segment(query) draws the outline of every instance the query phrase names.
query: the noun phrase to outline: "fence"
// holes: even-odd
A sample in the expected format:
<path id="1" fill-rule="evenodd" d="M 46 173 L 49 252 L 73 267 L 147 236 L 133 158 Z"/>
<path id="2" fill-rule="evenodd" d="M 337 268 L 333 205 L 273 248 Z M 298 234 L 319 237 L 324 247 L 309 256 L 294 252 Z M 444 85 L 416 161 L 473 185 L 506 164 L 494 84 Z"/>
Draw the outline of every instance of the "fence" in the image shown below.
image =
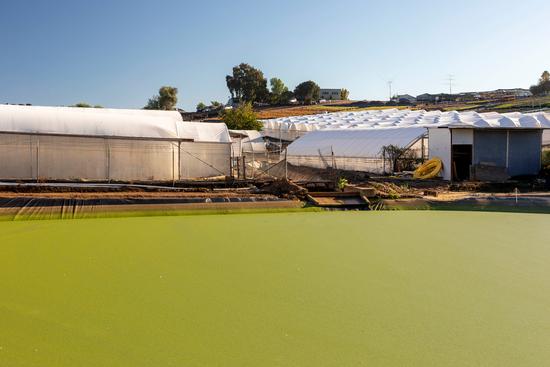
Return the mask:
<path id="1" fill-rule="evenodd" d="M 427 138 L 423 137 L 405 150 L 406 154 L 398 157 L 386 156 L 384 150 L 380 151 L 376 156 L 368 157 L 337 156 L 331 146 L 318 147 L 316 155 L 310 155 L 286 154 L 286 150 L 257 154 L 250 152 L 243 152 L 242 156 L 234 164 L 236 177 L 252 179 L 264 176 L 287 177 L 288 164 L 295 171 L 294 166 L 311 168 L 325 170 L 323 169 L 355 171 L 377 174 L 389 174 L 397 171 L 412 170 L 428 156 L 428 145 Z"/>
<path id="2" fill-rule="evenodd" d="M 38 134 L 0 133 L 0 179 L 19 180 L 61 180 L 84 181 L 175 181 L 186 179 L 231 175 L 230 164 L 231 151 L 230 143 L 202 142 L 187 141 L 179 139 L 161 139 L 76 136 Z"/>

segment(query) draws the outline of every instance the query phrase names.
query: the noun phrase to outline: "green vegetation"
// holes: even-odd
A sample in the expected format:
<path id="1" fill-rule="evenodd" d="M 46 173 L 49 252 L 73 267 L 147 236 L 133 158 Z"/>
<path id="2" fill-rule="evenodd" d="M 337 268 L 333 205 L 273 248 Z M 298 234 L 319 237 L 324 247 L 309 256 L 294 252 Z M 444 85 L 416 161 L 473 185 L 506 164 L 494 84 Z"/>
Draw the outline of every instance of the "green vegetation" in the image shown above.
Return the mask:
<path id="1" fill-rule="evenodd" d="M 71 107 L 88 108 L 103 108 L 103 106 L 99 105 L 95 105 L 93 106 L 85 102 L 80 102 L 73 105 L 68 106 Z"/>
<path id="2" fill-rule="evenodd" d="M 196 111 L 199 112 L 203 111 L 207 106 L 203 102 L 199 102 L 196 107 Z"/>
<path id="3" fill-rule="evenodd" d="M 155 110 L 174 110 L 176 106 L 178 99 L 178 89 L 174 87 L 168 86 L 164 86 L 159 89 L 159 94 L 154 96 L 148 100 L 148 102 L 144 109 Z"/>
<path id="4" fill-rule="evenodd" d="M 446 212 L 341 212 L 102 219 L 95 220 L 0 222 L 0 289 L 2 293 L 0 319 L 0 359 L 5 366 L 320 366 L 545 366 L 550 358 L 550 266 L 549 228 L 547 215 Z"/>
<path id="5" fill-rule="evenodd" d="M 285 98 L 288 96 L 289 91 L 281 79 L 277 78 L 271 78 L 270 81 L 271 91 L 271 95 L 270 99 L 272 104 L 279 104 L 288 103 L 288 99 Z"/>
<path id="6" fill-rule="evenodd" d="M 550 150 L 543 150 L 542 155 L 542 167 L 546 168 L 550 168 Z"/>
<path id="7" fill-rule="evenodd" d="M 340 191 L 343 191 L 348 184 L 348 180 L 346 178 L 342 177 L 340 177 L 337 182 L 337 186 Z"/>
<path id="8" fill-rule="evenodd" d="M 232 75 L 226 75 L 226 83 L 232 97 L 237 100 L 243 102 L 264 102 L 268 99 L 269 93 L 267 87 L 267 79 L 265 79 L 262 71 L 253 67 L 250 65 L 242 62 L 240 65 L 233 67 Z"/>
<path id="9" fill-rule="evenodd" d="M 541 96 L 548 95 L 550 92 L 550 72 L 546 71 L 544 71 L 539 79 L 538 84 L 531 86 L 530 91 L 536 96 Z"/>
<path id="10" fill-rule="evenodd" d="M 226 124 L 229 129 L 244 130 L 261 130 L 263 126 L 261 122 L 258 119 L 250 103 L 246 103 L 239 106 L 239 107 L 222 111 L 221 116 L 222 119 Z"/>
<path id="11" fill-rule="evenodd" d="M 546 96 L 542 97 L 538 97 L 521 99 L 501 104 L 492 108 L 498 110 L 509 110 L 522 109 L 541 108 L 550 107 L 550 96 Z"/>
<path id="12" fill-rule="evenodd" d="M 340 99 L 343 100 L 348 100 L 349 98 L 349 91 L 347 89 L 343 88 L 340 91 Z"/>
<path id="13" fill-rule="evenodd" d="M 294 90 L 294 94 L 297 100 L 303 103 L 308 105 L 314 102 L 319 100 L 320 94 L 320 87 L 314 82 L 312 80 L 300 83 Z"/>

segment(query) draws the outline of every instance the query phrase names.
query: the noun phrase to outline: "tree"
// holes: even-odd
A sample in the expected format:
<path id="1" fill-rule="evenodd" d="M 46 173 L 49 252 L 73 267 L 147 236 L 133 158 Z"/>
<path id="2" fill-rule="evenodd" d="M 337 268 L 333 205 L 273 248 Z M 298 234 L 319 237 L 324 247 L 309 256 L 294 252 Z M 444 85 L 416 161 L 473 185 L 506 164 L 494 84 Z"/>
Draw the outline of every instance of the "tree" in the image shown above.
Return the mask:
<path id="1" fill-rule="evenodd" d="M 343 100 L 348 100 L 349 98 L 349 91 L 347 89 L 343 88 L 340 91 L 340 99 Z"/>
<path id="2" fill-rule="evenodd" d="M 282 99 L 283 95 L 288 92 L 288 88 L 286 87 L 281 79 L 277 78 L 271 78 L 270 80 L 271 92 L 271 103 L 274 104 L 280 104 L 284 103 Z"/>
<path id="3" fill-rule="evenodd" d="M 291 91 L 287 90 L 281 95 L 280 100 L 280 104 L 288 104 L 294 97 L 295 99 L 294 93 Z"/>
<path id="4" fill-rule="evenodd" d="M 73 105 L 68 106 L 70 107 L 74 107 L 87 108 L 103 108 L 103 106 L 99 105 L 95 105 L 93 106 L 87 103 L 83 102 L 80 102 Z"/>
<path id="5" fill-rule="evenodd" d="M 203 102 L 199 102 L 196 107 L 196 111 L 199 112 L 203 111 L 207 106 Z"/>
<path id="6" fill-rule="evenodd" d="M 80 102 L 78 103 L 77 103 L 73 105 L 69 106 L 70 107 L 88 108 L 89 108 L 93 107 L 89 104 L 84 102 Z"/>
<path id="7" fill-rule="evenodd" d="M 144 109 L 159 110 L 174 110 L 178 100 L 177 93 L 178 95 L 178 89 L 174 87 L 168 86 L 164 86 L 159 89 L 159 94 L 154 96 L 148 100 L 148 102 Z"/>
<path id="8" fill-rule="evenodd" d="M 314 101 L 318 101 L 320 94 L 320 88 L 315 82 L 311 81 L 303 82 L 296 87 L 294 91 L 295 98 L 299 101 L 305 104 L 310 104 Z"/>
<path id="9" fill-rule="evenodd" d="M 413 170 L 416 159 L 414 153 L 411 149 L 402 147 L 395 145 L 386 145 L 381 148 L 381 154 L 385 160 L 389 160 L 390 162 L 392 172 L 397 172 L 403 170 Z"/>
<path id="10" fill-rule="evenodd" d="M 550 72 L 546 71 L 544 71 L 541 76 L 539 82 L 539 84 L 542 84 L 550 82 Z"/>
<path id="11" fill-rule="evenodd" d="M 250 102 L 262 102 L 267 100 L 269 93 L 267 89 L 267 80 L 265 79 L 262 71 L 251 66 L 245 63 L 241 63 L 240 65 L 233 67 L 232 75 L 226 75 L 226 83 L 233 99 L 238 99 L 239 101 Z"/>
<path id="12" fill-rule="evenodd" d="M 530 87 L 530 91 L 535 95 L 546 95 L 550 93 L 550 74 L 548 71 L 544 71 L 541 76 L 539 80 L 538 84 L 534 85 Z"/>
<path id="13" fill-rule="evenodd" d="M 143 109 L 150 110 L 160 110 L 159 97 L 160 96 L 152 96 L 148 101 L 146 105 Z"/>
<path id="14" fill-rule="evenodd" d="M 212 107 L 216 109 L 222 108 L 223 106 L 223 104 L 221 102 L 217 101 L 212 101 L 210 102 Z"/>
<path id="15" fill-rule="evenodd" d="M 240 130 L 258 130 L 258 131 L 262 129 L 262 125 L 260 121 L 258 121 L 257 116 L 254 112 L 251 103 L 246 103 L 236 108 L 225 110 L 221 113 L 221 117 L 226 124 L 229 129 Z"/>

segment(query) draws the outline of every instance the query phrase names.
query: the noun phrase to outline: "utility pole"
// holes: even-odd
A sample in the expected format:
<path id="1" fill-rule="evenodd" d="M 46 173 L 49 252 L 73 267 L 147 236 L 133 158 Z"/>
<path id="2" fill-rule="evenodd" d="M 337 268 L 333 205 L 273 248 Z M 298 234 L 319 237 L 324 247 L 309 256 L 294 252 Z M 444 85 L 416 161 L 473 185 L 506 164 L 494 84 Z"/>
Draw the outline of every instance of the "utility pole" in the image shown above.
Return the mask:
<path id="1" fill-rule="evenodd" d="M 393 81 L 389 80 L 391 81 L 388 81 L 387 83 L 389 87 L 389 101 L 391 101 L 392 97 L 392 87 Z"/>
<path id="2" fill-rule="evenodd" d="M 447 79 L 449 84 L 449 94 L 452 95 L 452 85 L 455 79 L 454 80 L 454 75 L 449 74 Z"/>

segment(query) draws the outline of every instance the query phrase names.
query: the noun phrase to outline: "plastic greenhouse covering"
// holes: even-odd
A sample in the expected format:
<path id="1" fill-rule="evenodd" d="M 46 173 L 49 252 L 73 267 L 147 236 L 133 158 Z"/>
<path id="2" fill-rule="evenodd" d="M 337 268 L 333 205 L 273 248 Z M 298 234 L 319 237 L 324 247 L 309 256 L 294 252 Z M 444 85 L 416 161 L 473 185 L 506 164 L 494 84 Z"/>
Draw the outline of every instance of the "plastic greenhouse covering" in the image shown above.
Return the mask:
<path id="1" fill-rule="evenodd" d="M 413 149 L 418 157 L 423 156 L 426 147 L 421 138 L 427 133 L 427 129 L 441 127 L 474 129 L 543 129 L 550 128 L 550 114 L 542 112 L 524 114 L 516 112 L 502 114 L 498 113 L 456 112 L 387 109 L 350 112 L 330 113 L 274 119 L 263 121 L 265 135 L 273 138 L 292 141 L 288 148 L 288 162 L 293 164 L 321 168 L 332 167 L 358 171 L 385 172 L 389 165 L 382 157 L 382 147 L 389 145 Z M 543 141 L 550 141 L 545 133 Z"/>
<path id="2" fill-rule="evenodd" d="M 240 138 L 233 139 L 234 146 L 235 156 L 239 156 L 243 153 L 254 153 L 261 154 L 266 153 L 266 145 L 260 132 L 256 130 L 230 130 L 230 133 L 236 134 L 242 137 Z"/>
<path id="3" fill-rule="evenodd" d="M 230 137 L 225 124 L 185 122 L 178 111 L 164 111 L 55 107 L 0 105 L 0 179 L 29 180 L 129 181 L 166 181 L 230 175 Z"/>
<path id="4" fill-rule="evenodd" d="M 393 145 L 403 148 L 411 148 L 421 140 L 427 133 L 427 129 L 423 127 L 411 127 L 407 128 L 368 129 L 352 130 L 320 130 L 311 132 L 296 140 L 288 146 L 288 162 L 295 165 L 322 168 L 336 168 L 348 170 L 374 172 L 380 173 L 385 172 L 389 165 L 383 158 L 382 150 L 384 146 Z"/>
<path id="5" fill-rule="evenodd" d="M 524 114 L 518 112 L 501 114 L 496 112 L 480 113 L 471 111 L 467 112 L 450 111 L 446 112 L 439 111 L 411 110 L 387 109 L 383 110 L 373 110 L 330 113 L 263 120 L 264 135 L 277 139 L 288 140 L 293 140 L 309 132 L 319 130 L 333 130 L 348 129 L 353 130 L 416 127 L 446 127 L 483 128 L 550 128 L 550 113 L 541 112 Z"/>

